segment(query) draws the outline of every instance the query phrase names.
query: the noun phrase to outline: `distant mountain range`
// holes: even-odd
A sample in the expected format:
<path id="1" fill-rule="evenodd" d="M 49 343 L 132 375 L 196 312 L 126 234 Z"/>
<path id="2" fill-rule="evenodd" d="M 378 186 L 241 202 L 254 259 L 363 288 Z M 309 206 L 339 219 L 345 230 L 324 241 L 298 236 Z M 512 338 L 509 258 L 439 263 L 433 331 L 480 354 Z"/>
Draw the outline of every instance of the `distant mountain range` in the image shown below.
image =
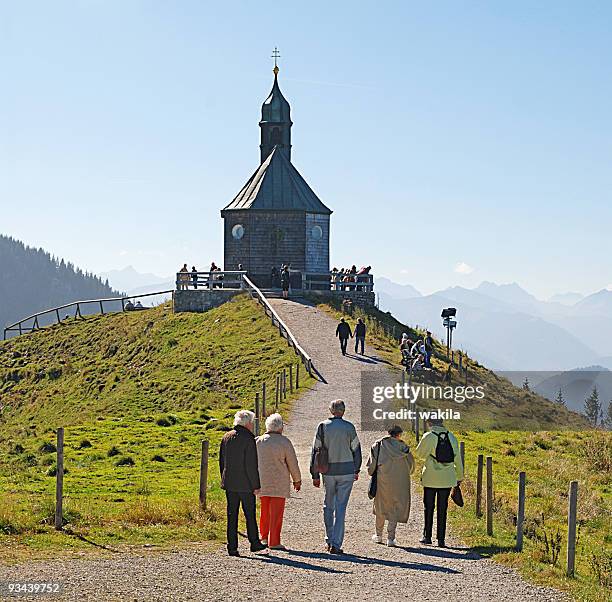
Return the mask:
<path id="1" fill-rule="evenodd" d="M 564 371 L 587 365 L 600 365 L 605 368 L 612 368 L 612 322 L 606 318 L 612 314 L 612 291 L 604 289 L 586 297 L 573 293 L 558 295 L 547 301 L 540 300 L 515 283 L 499 285 L 491 282 L 484 282 L 474 289 L 455 286 L 423 296 L 413 286 L 397 284 L 386 278 L 376 278 L 375 285 L 381 309 L 388 310 L 407 323 L 427 327 L 440 338 L 446 337 L 440 316 L 442 307 L 453 306 L 457 308 L 458 326 L 454 334 L 454 345 L 474 354 L 491 367 L 498 370 L 526 370 Z"/>
<path id="2" fill-rule="evenodd" d="M 44 250 L 30 247 L 21 242 L 9 237 L 0 235 L 0 327 L 6 326 L 39 311 L 51 308 L 77 300 L 111 297 L 119 295 L 108 283 L 99 277 L 84 271 L 63 259 L 54 257 Z"/>
<path id="3" fill-rule="evenodd" d="M 113 286 L 123 291 L 130 296 L 134 296 L 166 290 L 173 290 L 175 287 L 175 281 L 173 276 L 160 276 L 150 273 L 141 273 L 135 270 L 134 266 L 128 266 L 120 270 L 115 270 L 99 273 L 100 277 L 108 281 Z M 145 306 L 157 305 L 169 299 L 169 294 L 157 295 L 142 298 L 141 301 Z"/>

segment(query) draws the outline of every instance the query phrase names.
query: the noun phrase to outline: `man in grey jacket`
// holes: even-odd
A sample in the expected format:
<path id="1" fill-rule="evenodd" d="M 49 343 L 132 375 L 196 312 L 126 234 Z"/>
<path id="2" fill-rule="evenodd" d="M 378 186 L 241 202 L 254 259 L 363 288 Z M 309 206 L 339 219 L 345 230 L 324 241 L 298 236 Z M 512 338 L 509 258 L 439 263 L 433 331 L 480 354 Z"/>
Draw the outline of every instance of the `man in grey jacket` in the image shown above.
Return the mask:
<path id="1" fill-rule="evenodd" d="M 362 460 L 361 448 L 355 427 L 352 423 L 342 419 L 345 412 L 345 403 L 341 399 L 330 402 L 329 410 L 332 416 L 319 424 L 313 442 L 310 467 L 314 487 L 320 487 L 321 477 L 315 465 L 315 458 L 317 450 L 323 447 L 328 450 L 329 469 L 323 476 L 323 482 L 325 490 L 324 509 L 324 521 L 325 525 L 327 550 L 332 554 L 343 554 L 342 545 L 344 536 L 346 511 L 353 484 L 358 478 Z"/>

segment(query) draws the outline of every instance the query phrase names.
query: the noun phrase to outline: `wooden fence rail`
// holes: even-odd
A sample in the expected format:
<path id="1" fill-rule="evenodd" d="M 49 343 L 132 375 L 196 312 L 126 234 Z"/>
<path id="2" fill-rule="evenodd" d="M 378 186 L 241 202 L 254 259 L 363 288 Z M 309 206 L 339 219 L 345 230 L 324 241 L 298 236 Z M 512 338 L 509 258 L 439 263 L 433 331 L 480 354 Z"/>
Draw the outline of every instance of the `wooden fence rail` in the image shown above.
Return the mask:
<path id="1" fill-rule="evenodd" d="M 173 289 L 156 292 L 127 296 L 98 299 L 82 300 L 76 301 L 56 307 L 47 309 L 28 316 L 4 328 L 3 339 L 7 340 L 7 333 L 15 332 L 20 335 L 43 328 L 40 324 L 39 318 L 48 315 L 54 316 L 57 323 L 62 323 L 61 312 L 74 308 L 74 318 L 82 318 L 82 308 L 83 306 L 92 304 L 99 307 L 99 312 L 103 315 L 106 313 L 119 313 L 104 309 L 104 303 L 121 303 L 121 311 L 126 311 L 126 302 L 133 299 L 137 299 L 164 294 L 174 294 Z M 98 313 L 97 310 L 92 313 Z"/>

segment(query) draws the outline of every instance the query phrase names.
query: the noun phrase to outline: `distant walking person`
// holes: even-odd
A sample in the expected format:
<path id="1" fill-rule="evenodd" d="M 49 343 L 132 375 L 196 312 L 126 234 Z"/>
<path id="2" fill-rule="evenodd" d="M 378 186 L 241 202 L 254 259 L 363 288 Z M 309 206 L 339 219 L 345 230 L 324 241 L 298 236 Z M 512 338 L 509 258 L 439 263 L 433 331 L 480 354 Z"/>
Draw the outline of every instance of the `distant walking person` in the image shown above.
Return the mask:
<path id="1" fill-rule="evenodd" d="M 432 367 L 431 362 L 431 357 L 433 353 L 434 347 L 433 339 L 430 331 L 426 331 L 426 335 L 424 339 L 424 346 L 425 354 L 424 352 L 425 367 L 430 368 Z"/>
<path id="2" fill-rule="evenodd" d="M 286 264 L 282 270 L 280 275 L 282 292 L 283 298 L 287 300 L 288 296 L 290 287 L 290 275 L 289 268 Z"/>
<path id="3" fill-rule="evenodd" d="M 375 543 L 382 543 L 384 525 L 387 520 L 387 545 L 391 547 L 396 546 L 396 528 L 398 523 L 407 523 L 410 515 L 411 497 L 411 475 L 414 470 L 414 460 L 409 448 L 401 439 L 403 431 L 400 426 L 395 425 L 388 430 L 388 435 L 378 441 L 372 446 L 367 466 L 370 477 L 376 473 L 377 488 L 373 506 L 373 511 L 376 517 L 376 531 L 372 538 Z"/>
<path id="4" fill-rule="evenodd" d="M 362 318 L 359 318 L 354 332 L 355 338 L 355 353 L 358 353 L 358 346 L 362 347 L 361 348 L 361 355 L 364 355 L 364 349 L 366 333 L 366 326 Z"/>
<path id="5" fill-rule="evenodd" d="M 260 533 L 262 540 L 262 544 L 267 544 L 270 549 L 282 550 L 286 549 L 281 543 L 281 532 L 286 498 L 290 498 L 290 481 L 297 492 L 301 490 L 301 475 L 295 450 L 290 440 L 282 434 L 283 430 L 283 420 L 281 415 L 277 413 L 269 416 L 265 421 L 266 433 L 256 439 L 260 480 L 261 481 L 260 500 L 261 513 L 260 518 Z"/>
<path id="6" fill-rule="evenodd" d="M 341 350 L 343 355 L 346 355 L 346 351 L 347 347 L 348 339 L 353 336 L 353 334 L 349 325 L 342 317 L 337 327 L 336 332 L 336 336 L 339 338 Z"/>
<path id="7" fill-rule="evenodd" d="M 361 448 L 354 424 L 343 419 L 346 404 L 341 399 L 330 402 L 329 410 L 332 416 L 318 425 L 312 448 L 310 470 L 314 487 L 320 487 L 321 471 L 326 469 L 322 477 L 325 490 L 324 507 L 324 520 L 326 536 L 327 551 L 332 554 L 343 554 L 342 546 L 345 530 L 345 515 L 353 484 L 358 478 L 362 460 Z M 322 454 L 321 450 L 327 450 L 326 466 L 320 466 Z"/>
<path id="8" fill-rule="evenodd" d="M 432 535 L 434 511 L 437 504 L 437 529 L 436 534 L 439 547 L 445 547 L 446 526 L 448 502 L 451 489 L 463 480 L 464 470 L 459 448 L 459 444 L 455 436 L 445 428 L 441 419 L 430 418 L 427 422 L 430 431 L 424 434 L 416 449 L 416 455 L 425 461 L 421 476 L 422 483 L 424 490 L 424 531 L 421 543 L 429 545 L 432 543 Z"/>
<path id="9" fill-rule="evenodd" d="M 245 516 L 248 537 L 251 551 L 257 553 L 264 551 L 267 547 L 260 542 L 256 517 L 256 496 L 260 491 L 260 481 L 258 467 L 257 451 L 253 429 L 255 414 L 247 410 L 241 410 L 235 413 L 234 422 L 234 429 L 226 433 L 221 442 L 219 453 L 219 464 L 221 476 L 221 487 L 225 490 L 227 503 L 227 548 L 229 556 L 239 556 L 238 547 L 238 513 L 241 504 Z"/>

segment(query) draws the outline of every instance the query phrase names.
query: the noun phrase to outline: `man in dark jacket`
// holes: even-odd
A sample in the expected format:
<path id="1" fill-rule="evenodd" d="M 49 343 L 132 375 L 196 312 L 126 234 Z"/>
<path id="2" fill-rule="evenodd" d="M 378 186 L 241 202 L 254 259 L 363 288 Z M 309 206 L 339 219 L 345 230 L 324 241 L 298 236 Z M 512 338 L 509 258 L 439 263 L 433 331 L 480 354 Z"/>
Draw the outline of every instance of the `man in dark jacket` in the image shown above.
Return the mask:
<path id="1" fill-rule="evenodd" d="M 221 442 L 219 453 L 219 464 L 221 476 L 221 487 L 225 490 L 227 502 L 227 547 L 229 556 L 239 556 L 238 549 L 238 516 L 240 503 L 246 520 L 247 532 L 252 552 L 258 553 L 267 548 L 260 542 L 256 516 L 256 496 L 260 489 L 257 452 L 253 429 L 255 414 L 247 410 L 241 410 L 235 414 L 233 430 L 226 433 Z"/>
<path id="2" fill-rule="evenodd" d="M 424 339 L 425 353 L 425 367 L 431 368 L 431 357 L 433 353 L 434 347 L 433 339 L 430 331 L 426 331 L 426 335 Z"/>
<path id="3" fill-rule="evenodd" d="M 346 351 L 348 339 L 353 336 L 353 334 L 349 325 L 342 317 L 337 327 L 336 332 L 336 336 L 339 338 L 341 350 L 343 355 L 346 355 Z"/>
<path id="4" fill-rule="evenodd" d="M 354 332 L 355 338 L 355 353 L 358 353 L 358 346 L 362 347 L 361 348 L 361 355 L 364 355 L 364 348 L 366 333 L 366 326 L 362 318 L 359 318 Z"/>

